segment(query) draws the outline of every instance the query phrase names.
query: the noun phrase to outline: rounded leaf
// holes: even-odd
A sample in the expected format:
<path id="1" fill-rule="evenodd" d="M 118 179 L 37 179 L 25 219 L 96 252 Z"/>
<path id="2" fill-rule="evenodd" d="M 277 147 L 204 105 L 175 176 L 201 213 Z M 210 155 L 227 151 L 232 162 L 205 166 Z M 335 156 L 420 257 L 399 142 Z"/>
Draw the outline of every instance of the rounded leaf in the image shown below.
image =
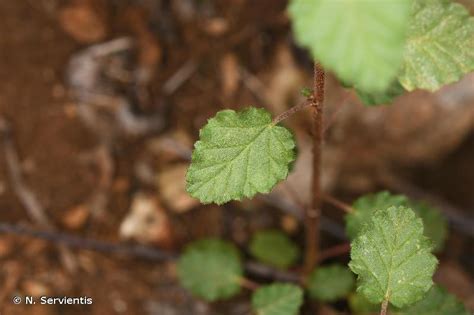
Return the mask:
<path id="1" fill-rule="evenodd" d="M 261 287 L 254 292 L 252 296 L 252 307 L 257 315 L 296 315 L 303 302 L 303 291 L 299 287 L 292 284 L 275 283 Z"/>
<path id="2" fill-rule="evenodd" d="M 394 195 L 387 191 L 382 191 L 377 193 L 365 195 L 359 198 L 353 203 L 352 207 L 354 211 L 345 216 L 346 226 L 346 232 L 350 239 L 354 239 L 362 229 L 376 210 L 383 209 L 393 206 L 405 205 L 408 201 L 407 197 L 400 195 Z"/>
<path id="3" fill-rule="evenodd" d="M 404 54 L 402 70 L 398 80 L 409 91 L 416 89 L 425 89 L 433 91 L 438 89 L 442 86 L 458 80 L 465 74 L 474 70 L 474 19 L 462 5 L 454 2 L 443 0 L 417 0 L 413 2 L 412 18 L 409 28 L 407 41 Z"/>
<path id="4" fill-rule="evenodd" d="M 270 113 L 263 109 L 251 108 L 238 112 L 226 110 L 218 112 L 214 118 L 209 119 L 208 123 L 200 130 L 200 140 L 195 143 L 195 148 L 192 155 L 192 161 L 186 176 L 187 190 L 192 196 L 199 199 L 204 203 L 213 203 L 221 204 L 233 200 L 240 200 L 245 197 L 249 198 L 258 193 L 267 193 L 280 181 L 288 176 L 290 164 L 295 158 L 295 144 L 293 136 L 289 130 L 283 127 L 273 124 Z"/>
<path id="5" fill-rule="evenodd" d="M 351 244 L 351 261 L 349 265 L 352 271 L 358 275 L 358 291 L 362 292 L 372 303 L 380 303 L 386 299 L 398 308 L 419 301 L 432 286 L 432 277 L 438 261 L 431 253 L 431 243 L 423 234 L 423 223 L 410 208 L 399 206 L 376 211 L 370 218 L 367 224 Z"/>
<path id="6" fill-rule="evenodd" d="M 287 235 L 277 230 L 269 230 L 265 231 L 261 231 L 256 233 L 252 239 L 250 245 L 250 251 L 253 256 L 262 262 L 279 268 L 286 268 L 293 264 L 299 258 L 300 252 L 298 247 Z"/>
<path id="7" fill-rule="evenodd" d="M 388 88 L 397 75 L 401 65 L 410 14 L 410 1 L 406 0 L 388 1 L 346 0 L 292 0 L 289 7 L 289 11 L 293 24 L 293 28 L 297 41 L 302 45 L 309 48 L 314 58 L 323 64 L 326 68 L 335 72 L 342 81 L 356 86 L 364 92 L 381 92 Z"/>
<path id="8" fill-rule="evenodd" d="M 330 266 L 318 268 L 311 273 L 308 280 L 308 289 L 310 296 L 319 300 L 332 302 L 342 298 L 348 295 L 354 287 L 354 275 L 348 268 L 340 265 L 335 264 Z"/>
<path id="9" fill-rule="evenodd" d="M 241 287 L 239 283 L 243 273 L 243 268 L 238 250 L 231 243 L 216 239 L 207 239 L 194 242 L 189 245 L 181 256 L 178 262 L 178 274 L 181 285 L 196 295 L 208 301 L 212 301 L 229 298 L 239 293 Z"/>

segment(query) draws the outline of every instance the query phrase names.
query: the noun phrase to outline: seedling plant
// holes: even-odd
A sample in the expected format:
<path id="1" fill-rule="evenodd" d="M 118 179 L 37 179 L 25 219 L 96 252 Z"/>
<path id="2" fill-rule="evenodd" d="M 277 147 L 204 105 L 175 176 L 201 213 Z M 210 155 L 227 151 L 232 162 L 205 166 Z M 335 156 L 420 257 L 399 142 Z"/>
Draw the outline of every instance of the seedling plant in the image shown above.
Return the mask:
<path id="1" fill-rule="evenodd" d="M 201 130 L 192 155 L 192 161 L 186 176 L 188 192 L 203 203 L 221 204 L 270 192 L 275 185 L 286 178 L 296 157 L 296 144 L 292 132 L 281 124 L 299 110 L 310 110 L 312 118 L 313 159 L 311 203 L 305 210 L 305 247 L 300 281 L 259 284 L 245 277 L 241 253 L 232 243 L 218 239 L 202 239 L 189 244 L 179 259 L 178 272 L 181 284 L 195 295 L 210 302 L 235 297 L 244 287 L 252 290 L 251 304 L 254 313 L 260 315 L 294 315 L 300 312 L 306 290 L 306 297 L 323 303 L 346 300 L 353 314 L 460 315 L 469 313 L 460 302 L 443 288 L 433 284 L 432 278 L 438 263 L 435 253 L 442 250 L 448 226 L 439 210 L 425 203 L 385 191 L 361 196 L 351 205 L 346 205 L 345 227 L 350 243 L 350 261 L 348 266 L 338 264 L 320 265 L 320 224 L 322 195 L 320 185 L 325 71 L 332 71 L 344 87 L 355 90 L 364 104 L 371 106 L 391 103 L 396 96 L 418 89 L 435 91 L 474 70 L 474 19 L 462 5 L 446 0 L 290 0 L 288 11 L 297 43 L 308 49 L 315 61 L 313 88 L 304 90 L 306 101 L 275 117 L 263 108 L 249 107 L 240 111 L 224 110 L 217 112 Z M 287 235 L 275 229 L 254 234 L 248 250 L 256 260 L 280 270 L 285 270 L 298 262 L 301 250 Z"/>

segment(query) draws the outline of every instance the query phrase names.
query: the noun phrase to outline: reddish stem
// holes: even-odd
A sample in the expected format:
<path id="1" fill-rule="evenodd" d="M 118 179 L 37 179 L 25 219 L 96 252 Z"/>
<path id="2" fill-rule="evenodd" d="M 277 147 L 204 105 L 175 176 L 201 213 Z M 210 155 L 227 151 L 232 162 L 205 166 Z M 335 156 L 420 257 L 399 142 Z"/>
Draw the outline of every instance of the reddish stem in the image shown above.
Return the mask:
<path id="1" fill-rule="evenodd" d="M 330 258 L 345 254 L 349 252 L 350 250 L 350 244 L 348 243 L 343 243 L 327 249 L 321 252 L 319 256 L 318 262 L 320 262 Z"/>
<path id="2" fill-rule="evenodd" d="M 338 199 L 330 195 L 324 194 L 322 194 L 322 198 L 323 200 L 339 209 L 340 209 L 346 213 L 350 213 L 353 212 L 354 209 L 349 205 Z"/>
<path id="3" fill-rule="evenodd" d="M 315 63 L 314 68 L 314 82 L 312 102 L 313 114 L 312 112 L 313 122 L 313 126 L 312 131 L 313 135 L 313 163 L 312 186 L 312 195 L 311 206 L 306 209 L 305 214 L 306 245 L 305 254 L 305 272 L 309 274 L 316 265 L 318 260 L 320 232 L 321 200 L 321 188 L 320 184 L 321 170 L 321 157 L 323 130 L 323 108 L 324 96 L 325 74 L 324 70 L 319 63 Z"/>

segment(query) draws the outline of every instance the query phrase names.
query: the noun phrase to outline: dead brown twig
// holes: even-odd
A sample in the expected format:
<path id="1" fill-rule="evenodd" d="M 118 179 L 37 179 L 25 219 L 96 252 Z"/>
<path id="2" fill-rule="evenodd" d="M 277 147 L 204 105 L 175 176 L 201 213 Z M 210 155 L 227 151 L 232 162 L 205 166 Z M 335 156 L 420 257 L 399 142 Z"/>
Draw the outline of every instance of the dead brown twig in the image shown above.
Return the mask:
<path id="1" fill-rule="evenodd" d="M 7 167 L 8 172 L 13 189 L 19 200 L 27 212 L 29 217 L 37 224 L 49 230 L 55 229 L 53 224 L 52 224 L 36 196 L 30 188 L 24 183 L 21 171 L 20 160 L 14 144 L 13 142 L 12 133 L 9 123 L 2 117 L 0 117 L 0 137 L 2 141 Z M 67 270 L 74 273 L 77 268 L 77 265 L 71 252 L 67 248 L 61 247 L 60 248 L 61 259 Z"/>

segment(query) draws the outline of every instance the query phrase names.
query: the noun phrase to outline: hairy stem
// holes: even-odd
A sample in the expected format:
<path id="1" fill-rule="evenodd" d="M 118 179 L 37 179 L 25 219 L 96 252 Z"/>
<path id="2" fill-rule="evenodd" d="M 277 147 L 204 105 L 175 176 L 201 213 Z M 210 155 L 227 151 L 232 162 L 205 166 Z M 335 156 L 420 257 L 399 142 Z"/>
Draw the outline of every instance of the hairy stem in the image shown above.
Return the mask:
<path id="1" fill-rule="evenodd" d="M 321 202 L 321 189 L 320 185 L 321 169 L 321 158 L 323 127 L 323 109 L 324 95 L 325 75 L 324 70 L 320 64 L 316 62 L 314 66 L 314 77 L 313 96 L 311 97 L 313 113 L 312 112 L 313 122 L 312 134 L 313 140 L 313 166 L 311 200 L 311 206 L 306 208 L 305 215 L 306 247 L 305 250 L 305 272 L 309 274 L 318 262 L 320 230 Z"/>
<path id="2" fill-rule="evenodd" d="M 297 112 L 303 109 L 312 105 L 313 104 L 312 99 L 313 98 L 310 98 L 299 104 L 295 106 L 280 114 L 273 119 L 272 124 L 275 125 L 291 116 Z"/>
<path id="3" fill-rule="evenodd" d="M 387 315 L 388 301 L 386 298 L 382 303 L 381 306 L 380 315 Z"/>

